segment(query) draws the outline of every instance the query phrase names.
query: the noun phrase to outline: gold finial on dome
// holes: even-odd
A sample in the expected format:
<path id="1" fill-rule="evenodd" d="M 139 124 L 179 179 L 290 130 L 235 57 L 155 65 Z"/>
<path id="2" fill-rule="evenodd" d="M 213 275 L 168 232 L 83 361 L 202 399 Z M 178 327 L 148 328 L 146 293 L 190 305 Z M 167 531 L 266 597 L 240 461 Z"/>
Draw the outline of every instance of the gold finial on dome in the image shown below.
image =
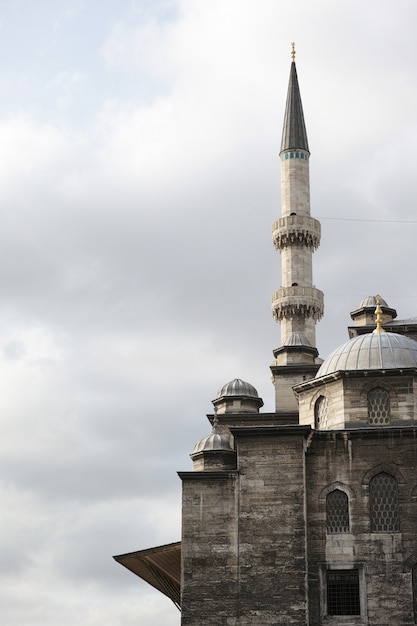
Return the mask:
<path id="1" fill-rule="evenodd" d="M 377 295 L 375 298 L 377 303 L 376 310 L 375 308 L 376 322 L 376 327 L 374 331 L 372 332 L 376 333 L 380 333 L 387 332 L 383 329 L 382 324 L 382 309 L 380 304 L 381 296 Z"/>
<path id="2" fill-rule="evenodd" d="M 291 43 L 292 49 L 291 53 L 292 61 L 293 62 L 295 62 L 295 57 L 296 53 L 295 48 L 295 43 L 293 42 Z"/>

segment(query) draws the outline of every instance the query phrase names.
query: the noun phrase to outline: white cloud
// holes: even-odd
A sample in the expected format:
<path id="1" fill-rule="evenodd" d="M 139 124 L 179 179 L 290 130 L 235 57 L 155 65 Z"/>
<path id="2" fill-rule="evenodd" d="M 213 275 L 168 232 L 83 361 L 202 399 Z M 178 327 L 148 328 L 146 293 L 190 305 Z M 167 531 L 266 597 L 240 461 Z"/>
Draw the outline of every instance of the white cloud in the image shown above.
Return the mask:
<path id="1" fill-rule="evenodd" d="M 0 441 L 1 493 L 6 513 L 2 522 L 2 618 L 8 626 L 125 624 L 178 625 L 178 611 L 111 560 L 112 555 L 179 539 L 180 483 L 175 470 L 192 468 L 188 456 L 196 440 L 210 432 L 205 416 L 220 385 L 237 376 L 253 382 L 271 411 L 274 397 L 268 367 L 280 337 L 269 311 L 271 292 L 280 286 L 279 255 L 272 250 L 269 224 L 279 216 L 279 146 L 290 60 L 290 40 L 297 41 L 297 64 L 311 149 L 312 210 L 315 216 L 413 220 L 416 123 L 414 4 L 381 2 L 376 11 L 362 2 L 279 3 L 226 0 L 153 3 L 142 1 L 118 3 L 63 3 L 56 11 L 44 2 L 35 17 L 29 2 L 10 9 L 0 49 L 15 61 L 0 68 L 4 97 L 0 106 L 0 191 L 2 209 L 0 287 L 0 411 L 3 435 Z M 322 220 L 323 242 L 314 259 L 315 283 L 325 291 L 326 313 L 318 328 L 318 346 L 323 356 L 347 338 L 348 315 L 365 295 L 380 292 L 403 318 L 417 311 L 413 274 L 414 226 Z M 26 34 L 31 58 L 14 46 Z M 55 23 L 52 37 L 45 30 Z M 34 35 L 28 24 L 36 19 Z"/>

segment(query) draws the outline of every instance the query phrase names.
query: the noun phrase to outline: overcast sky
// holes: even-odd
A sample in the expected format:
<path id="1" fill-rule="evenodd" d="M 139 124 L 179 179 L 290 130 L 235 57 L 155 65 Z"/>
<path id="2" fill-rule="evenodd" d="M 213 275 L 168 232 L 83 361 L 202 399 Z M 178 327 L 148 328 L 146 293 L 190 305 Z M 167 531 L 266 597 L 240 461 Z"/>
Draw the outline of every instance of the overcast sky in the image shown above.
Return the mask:
<path id="1" fill-rule="evenodd" d="M 190 451 L 210 430 L 206 417 L 218 389 L 235 376 L 251 382 L 265 401 L 265 410 L 274 410 L 269 368 L 273 349 L 280 345 L 279 327 L 271 316 L 271 293 L 281 285 L 280 260 L 271 243 L 271 223 L 280 216 L 280 140 L 290 66 L 290 42 L 296 41 L 298 73 L 310 146 L 312 214 L 322 222 L 322 245 L 314 255 L 314 283 L 325 293 L 325 316 L 316 335 L 322 358 L 347 339 L 348 316 L 365 296 L 380 293 L 403 319 L 417 315 L 416 266 L 417 206 L 417 5 L 415 1 L 307 0 L 0 0 L 0 417 L 3 435 L 0 439 L 0 621 L 3 626 L 179 626 L 180 616 L 173 604 L 111 559 L 113 555 L 180 540 L 180 483 L 176 470 L 191 470 Z"/>

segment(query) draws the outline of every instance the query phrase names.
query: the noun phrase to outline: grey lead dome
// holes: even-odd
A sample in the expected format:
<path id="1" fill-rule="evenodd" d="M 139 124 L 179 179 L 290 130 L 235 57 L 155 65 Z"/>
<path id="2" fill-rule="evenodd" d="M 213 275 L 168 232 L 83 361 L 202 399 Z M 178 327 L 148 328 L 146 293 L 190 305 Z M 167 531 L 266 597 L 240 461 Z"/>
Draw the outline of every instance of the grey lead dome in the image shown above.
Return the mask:
<path id="1" fill-rule="evenodd" d="M 258 398 L 258 393 L 255 387 L 248 383 L 240 379 L 236 378 L 229 382 L 224 385 L 218 392 L 216 398 L 228 397 L 233 396 L 243 396 L 255 398 Z"/>
<path id="2" fill-rule="evenodd" d="M 212 433 L 208 436 L 200 440 L 195 446 L 192 455 L 197 454 L 201 452 L 212 451 L 221 451 L 225 450 L 228 451 L 232 450 L 228 437 L 219 433 L 217 426 L 214 426 Z"/>
<path id="3" fill-rule="evenodd" d="M 403 335 L 385 332 L 374 332 L 359 336 L 347 342 L 338 348 L 325 360 L 316 374 L 316 378 L 342 370 L 369 370 L 409 368 L 417 367 L 417 342 Z"/>
<path id="4" fill-rule="evenodd" d="M 358 307 L 359 309 L 364 308 L 370 307 L 375 308 L 377 305 L 377 300 L 376 296 L 368 296 L 363 299 Z M 382 298 L 379 298 L 379 302 L 381 307 L 385 307 L 389 308 L 389 306 L 386 301 Z"/>
<path id="5" fill-rule="evenodd" d="M 285 346 L 305 346 L 312 347 L 310 341 L 306 338 L 304 334 L 300 333 L 292 333 L 283 344 Z"/>

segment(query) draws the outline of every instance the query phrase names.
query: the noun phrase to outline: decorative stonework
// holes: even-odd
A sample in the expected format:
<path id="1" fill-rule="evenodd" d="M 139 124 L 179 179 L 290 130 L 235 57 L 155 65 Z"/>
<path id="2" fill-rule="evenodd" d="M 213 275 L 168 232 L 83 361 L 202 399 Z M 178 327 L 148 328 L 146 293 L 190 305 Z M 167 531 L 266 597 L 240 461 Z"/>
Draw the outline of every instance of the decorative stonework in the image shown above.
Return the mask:
<path id="1" fill-rule="evenodd" d="M 321 233 L 321 226 L 319 221 L 310 217 L 298 215 L 292 215 L 278 219 L 273 223 L 272 230 L 273 244 L 276 250 L 281 250 L 286 247 L 291 246 L 305 246 L 313 251 L 317 249 L 320 243 Z"/>
<path id="2" fill-rule="evenodd" d="M 281 159 L 282 161 L 295 158 L 299 158 L 308 161 L 309 159 L 309 153 L 307 152 L 295 151 L 288 151 L 281 154 Z"/>
<path id="3" fill-rule="evenodd" d="M 312 318 L 317 321 L 321 319 L 324 311 L 323 296 L 323 292 L 313 287 L 304 287 L 293 286 L 289 287 L 283 287 L 274 293 L 272 299 L 272 310 L 274 318 L 279 321 L 296 317 Z"/>

